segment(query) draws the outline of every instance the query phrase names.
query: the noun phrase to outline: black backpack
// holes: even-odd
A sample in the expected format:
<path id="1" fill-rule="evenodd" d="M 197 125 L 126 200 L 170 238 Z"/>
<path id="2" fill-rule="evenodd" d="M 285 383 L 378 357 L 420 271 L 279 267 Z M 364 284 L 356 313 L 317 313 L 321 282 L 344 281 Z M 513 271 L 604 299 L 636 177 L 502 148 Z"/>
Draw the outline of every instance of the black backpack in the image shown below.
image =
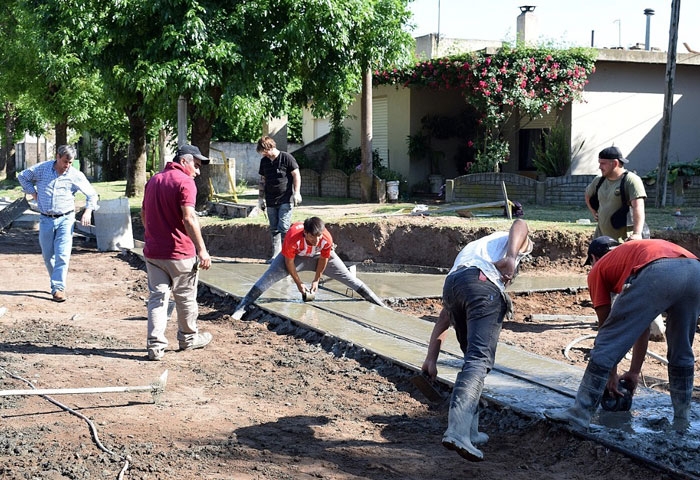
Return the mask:
<path id="1" fill-rule="evenodd" d="M 622 204 L 620 208 L 613 213 L 610 219 L 613 228 L 618 229 L 627 226 L 627 221 L 629 210 L 627 195 L 625 190 L 625 186 L 627 175 L 630 172 L 625 171 L 620 185 L 620 193 Z M 596 212 L 599 207 L 598 191 L 606 177 L 602 177 L 597 184 L 595 193 L 589 200 L 589 202 Z M 649 230 L 645 221 L 642 234 L 643 238 L 649 238 Z"/>
<path id="2" fill-rule="evenodd" d="M 594 210 L 598 211 L 600 204 L 599 205 L 598 192 L 606 178 L 602 176 L 596 187 L 594 195 L 589 198 L 589 202 L 591 206 Z M 627 206 L 628 208 L 626 195 L 624 187 L 626 180 L 628 172 L 626 170 L 623 175 L 621 184 L 620 191 L 623 207 Z M 619 226 L 614 228 L 620 228 Z"/>

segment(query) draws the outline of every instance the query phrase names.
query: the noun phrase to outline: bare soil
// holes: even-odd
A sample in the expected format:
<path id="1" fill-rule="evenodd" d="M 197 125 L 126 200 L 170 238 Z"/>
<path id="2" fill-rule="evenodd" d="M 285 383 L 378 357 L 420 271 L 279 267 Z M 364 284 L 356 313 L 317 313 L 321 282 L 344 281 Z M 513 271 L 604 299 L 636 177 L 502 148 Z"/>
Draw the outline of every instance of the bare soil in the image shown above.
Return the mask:
<path id="1" fill-rule="evenodd" d="M 411 373 L 347 345 L 296 328 L 269 315 L 252 322 L 231 320 L 232 301 L 200 290 L 200 329 L 213 333 L 214 341 L 205 350 L 180 352 L 170 349 L 162 362 L 147 362 L 145 352 L 147 282 L 142 263 L 134 256 L 97 252 L 94 245 L 76 240 L 69 273 L 68 302 L 52 303 L 36 233 L 10 229 L 0 235 L 0 307 L 7 309 L 0 319 L 0 390 L 29 388 L 22 378 L 36 388 L 62 388 L 148 385 L 168 369 L 167 388 L 156 404 L 150 392 L 51 395 L 93 423 L 98 443 L 87 422 L 39 396 L 0 396 L 0 479 L 115 479 L 121 473 L 124 479 L 305 479 L 446 479 L 470 477 L 501 480 L 505 474 L 512 479 L 671 478 L 649 467 L 590 441 L 582 440 L 547 422 L 527 419 L 491 404 L 482 415 L 482 427 L 492 438 L 483 448 L 486 462 L 468 463 L 439 444 L 447 422 L 447 404 L 429 404 L 409 381 Z M 464 243 L 482 231 L 447 228 L 420 219 L 417 223 L 386 222 L 368 229 L 367 225 L 335 227 L 340 251 L 347 261 L 419 264 L 445 268 Z M 563 361 L 563 348 L 573 339 L 592 330 L 591 325 L 543 324 L 528 320 L 533 313 L 592 314 L 586 291 L 515 297 L 516 318 L 506 323 L 500 340 Z M 533 272 L 580 271 L 580 254 L 588 240 L 537 233 L 540 251 L 525 268 Z M 234 231 L 209 230 L 205 236 L 214 255 L 238 258 L 265 258 L 266 251 L 244 246 L 266 237 L 251 226 Z M 439 301 L 397 302 L 395 308 L 429 319 L 437 316 Z M 665 370 L 648 360 L 644 373 L 649 383 L 665 377 Z M 419 260 L 427 238 L 443 253 L 440 259 Z M 584 366 L 590 343 L 572 349 L 573 362 Z M 171 321 L 167 335 L 176 349 L 175 324 Z M 665 345 L 659 342 L 652 348 L 663 356 Z"/>

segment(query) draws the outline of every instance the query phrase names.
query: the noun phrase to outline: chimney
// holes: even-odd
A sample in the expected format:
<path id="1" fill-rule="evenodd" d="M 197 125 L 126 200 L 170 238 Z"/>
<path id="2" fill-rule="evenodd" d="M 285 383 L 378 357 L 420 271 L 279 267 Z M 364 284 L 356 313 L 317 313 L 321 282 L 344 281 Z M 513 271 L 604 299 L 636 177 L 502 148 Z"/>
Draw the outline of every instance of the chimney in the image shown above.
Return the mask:
<path id="1" fill-rule="evenodd" d="M 650 26 L 651 16 L 653 16 L 655 12 L 652 8 L 648 8 L 644 10 L 644 14 L 645 14 L 647 18 L 646 21 L 646 27 L 645 46 L 645 50 L 648 51 L 650 50 Z"/>
<path id="2" fill-rule="evenodd" d="M 534 13 L 536 6 L 526 5 L 520 7 L 521 14 L 517 18 L 517 31 L 516 38 L 517 44 L 524 44 L 535 45 L 538 35 L 538 20 Z"/>

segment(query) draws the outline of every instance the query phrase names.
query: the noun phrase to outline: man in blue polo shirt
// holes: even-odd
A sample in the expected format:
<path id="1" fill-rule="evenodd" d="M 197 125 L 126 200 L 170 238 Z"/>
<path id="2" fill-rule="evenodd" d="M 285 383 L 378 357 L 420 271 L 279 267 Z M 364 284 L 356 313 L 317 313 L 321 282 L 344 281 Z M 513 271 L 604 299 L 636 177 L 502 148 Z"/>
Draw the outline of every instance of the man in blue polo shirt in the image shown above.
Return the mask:
<path id="1" fill-rule="evenodd" d="M 18 175 L 18 179 L 25 193 L 36 200 L 41 214 L 40 220 L 39 239 L 44 261 L 50 277 L 50 287 L 53 300 L 57 302 L 66 301 L 66 281 L 71 251 L 75 221 L 75 195 L 79 190 L 88 198 L 81 220 L 81 224 L 88 227 L 91 223 L 92 212 L 98 208 L 98 195 L 83 173 L 71 166 L 76 154 L 75 148 L 69 145 L 58 146 L 55 161 L 42 162 L 25 170 Z"/>

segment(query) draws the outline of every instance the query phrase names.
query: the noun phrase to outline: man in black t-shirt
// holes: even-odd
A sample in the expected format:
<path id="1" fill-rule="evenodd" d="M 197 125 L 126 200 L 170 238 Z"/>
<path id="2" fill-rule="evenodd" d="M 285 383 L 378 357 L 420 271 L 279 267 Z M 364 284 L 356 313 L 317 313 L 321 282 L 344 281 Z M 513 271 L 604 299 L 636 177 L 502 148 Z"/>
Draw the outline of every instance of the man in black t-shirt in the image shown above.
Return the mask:
<path id="1" fill-rule="evenodd" d="M 299 205 L 303 201 L 300 193 L 301 179 L 298 163 L 291 154 L 279 151 L 273 138 L 265 136 L 258 141 L 257 152 L 263 155 L 260 161 L 259 172 L 260 176 L 258 205 L 260 209 L 267 212 L 272 240 L 273 252 L 271 258 L 266 262 L 269 263 L 280 253 L 283 239 L 291 225 L 293 206 Z"/>

